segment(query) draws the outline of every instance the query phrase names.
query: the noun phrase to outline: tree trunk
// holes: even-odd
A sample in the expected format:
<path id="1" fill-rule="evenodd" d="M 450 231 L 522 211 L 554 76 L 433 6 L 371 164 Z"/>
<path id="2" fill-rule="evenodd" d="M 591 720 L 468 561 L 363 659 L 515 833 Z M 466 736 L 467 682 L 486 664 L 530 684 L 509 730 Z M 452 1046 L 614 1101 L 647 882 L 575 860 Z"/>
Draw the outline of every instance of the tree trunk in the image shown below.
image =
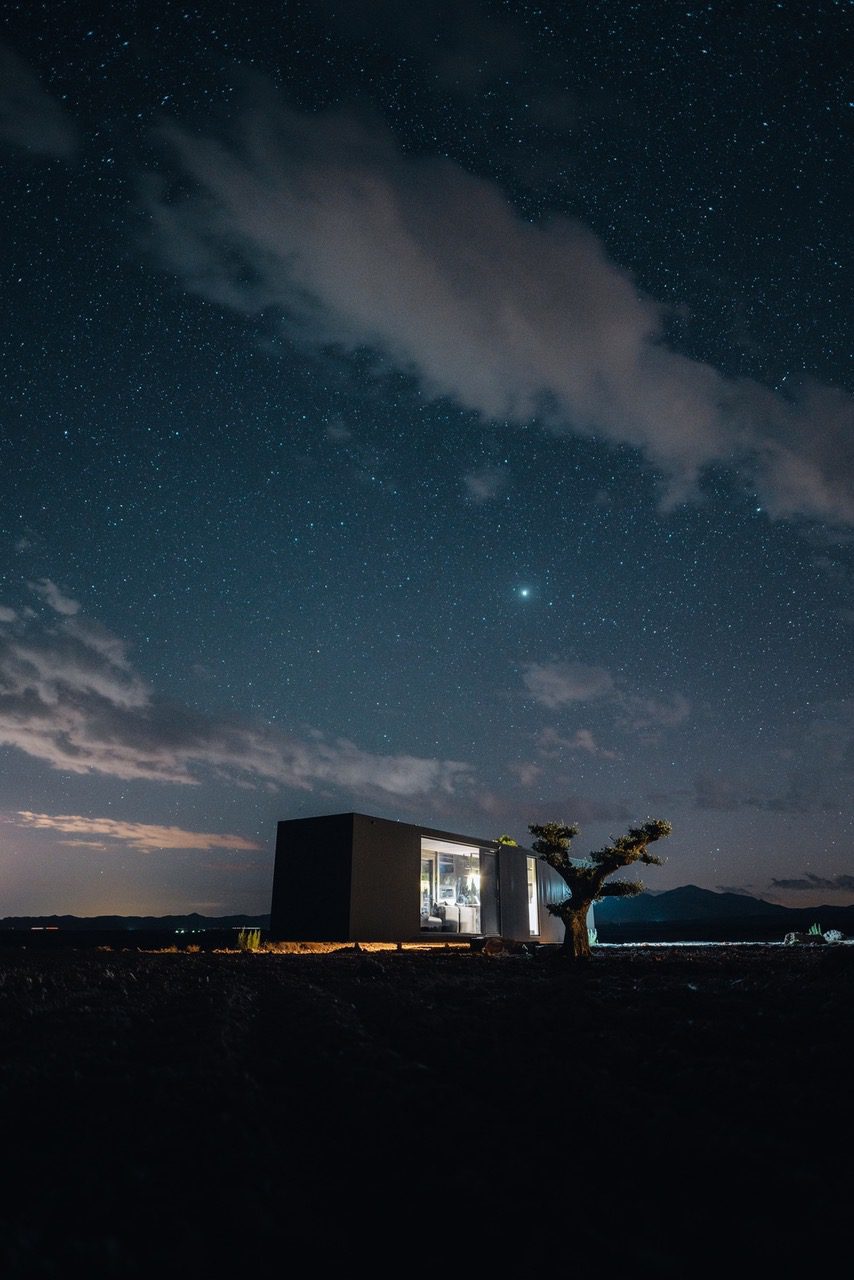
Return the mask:
<path id="1" fill-rule="evenodd" d="M 564 920 L 565 930 L 565 935 L 562 947 L 562 952 L 566 957 L 574 960 L 589 959 L 591 955 L 591 951 L 587 923 L 587 916 L 590 903 L 585 902 L 568 912 Z"/>

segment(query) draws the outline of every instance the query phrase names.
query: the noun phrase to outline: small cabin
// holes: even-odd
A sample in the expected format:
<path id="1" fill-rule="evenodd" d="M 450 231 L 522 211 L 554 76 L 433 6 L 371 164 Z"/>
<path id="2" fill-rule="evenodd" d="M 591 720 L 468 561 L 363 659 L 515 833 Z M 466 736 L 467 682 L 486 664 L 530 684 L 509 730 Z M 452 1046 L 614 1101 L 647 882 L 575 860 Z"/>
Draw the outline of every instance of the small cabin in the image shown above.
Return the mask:
<path id="1" fill-rule="evenodd" d="M 552 944 L 564 941 L 564 925 L 548 912 L 548 905 L 565 899 L 569 891 L 560 876 L 529 849 L 412 824 L 352 812 L 279 821 L 277 833 L 270 930 L 273 939 L 296 941 L 414 942 L 497 936 L 510 940 Z M 587 927 L 594 927 L 590 910 Z"/>

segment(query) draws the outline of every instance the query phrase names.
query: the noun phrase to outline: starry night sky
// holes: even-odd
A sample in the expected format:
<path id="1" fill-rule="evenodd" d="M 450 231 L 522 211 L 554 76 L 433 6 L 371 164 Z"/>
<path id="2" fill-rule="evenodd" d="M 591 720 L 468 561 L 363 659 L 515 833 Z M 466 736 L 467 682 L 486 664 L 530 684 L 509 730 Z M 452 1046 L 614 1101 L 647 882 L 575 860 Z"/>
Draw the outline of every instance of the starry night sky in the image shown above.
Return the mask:
<path id="1" fill-rule="evenodd" d="M 489 3 L 69 4 L 0 8 L 0 133 L 3 311 L 0 452 L 0 915 L 268 911 L 277 819 L 353 809 L 489 839 L 553 819 L 580 823 L 579 855 L 653 815 L 675 827 L 646 883 L 656 891 L 688 883 L 747 892 L 792 905 L 853 902 L 854 421 L 851 408 L 851 7 L 842 3 Z"/>

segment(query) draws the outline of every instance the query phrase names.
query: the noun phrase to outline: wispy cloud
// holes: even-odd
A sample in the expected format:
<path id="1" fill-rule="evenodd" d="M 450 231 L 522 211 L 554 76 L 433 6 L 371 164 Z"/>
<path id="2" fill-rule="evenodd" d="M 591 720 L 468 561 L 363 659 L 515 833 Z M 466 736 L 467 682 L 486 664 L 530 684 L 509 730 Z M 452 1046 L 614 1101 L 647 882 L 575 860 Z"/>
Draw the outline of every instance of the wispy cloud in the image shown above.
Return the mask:
<path id="1" fill-rule="evenodd" d="M 776 889 L 799 890 L 826 890 L 832 892 L 854 892 L 854 876 L 847 874 L 841 874 L 831 877 L 824 877 L 806 873 L 802 878 L 772 879 L 771 886 Z"/>
<path id="2" fill-rule="evenodd" d="M 467 473 L 463 478 L 468 497 L 477 504 L 483 504 L 493 500 L 507 487 L 507 475 L 498 468 L 492 467 L 485 467 L 478 470 Z"/>
<path id="3" fill-rule="evenodd" d="M 542 820 L 550 820 L 583 823 L 596 822 L 623 822 L 636 819 L 636 810 L 620 796 L 610 795 L 606 797 L 565 790 L 553 787 L 550 791 L 539 794 L 536 799 L 536 810 Z M 519 821 L 520 813 L 530 813 L 531 799 L 516 788 L 506 788 L 494 791 L 479 788 L 473 798 L 473 803 L 495 823 L 500 821 L 506 826 Z M 530 785 L 522 775 L 523 766 L 510 767 L 510 772 L 518 774 L 522 788 Z M 522 842 L 533 837 L 522 837 Z"/>
<path id="4" fill-rule="evenodd" d="M 546 727 L 539 736 L 539 746 L 543 755 L 552 756 L 560 754 L 564 751 L 582 752 L 595 757 L 612 760 L 617 758 L 617 752 L 603 747 L 598 744 L 592 731 L 587 728 L 580 728 L 570 737 L 560 734 L 551 727 Z"/>
<path id="5" fill-rule="evenodd" d="M 204 850 L 219 849 L 256 851 L 262 848 L 260 844 L 236 835 L 187 831 L 178 827 L 118 821 L 108 818 L 89 818 L 79 815 L 53 815 L 19 810 L 17 815 L 20 825 L 30 829 L 49 830 L 74 835 L 97 835 L 105 838 L 100 841 L 77 839 L 61 842 L 66 844 L 103 849 L 124 845 L 143 852 L 170 850 Z"/>
<path id="6" fill-rule="evenodd" d="M 80 609 L 80 603 L 69 597 L 62 592 L 51 579 L 43 578 L 26 584 L 31 590 L 57 612 L 69 616 L 77 614 Z"/>
<path id="7" fill-rule="evenodd" d="M 840 806 L 839 791 L 827 786 L 830 778 L 816 768 L 802 767 L 758 786 L 745 778 L 718 773 L 703 773 L 694 778 L 694 802 L 698 809 L 717 809 L 723 812 L 733 812 L 737 809 L 765 809 L 769 812 L 801 815 L 839 810 Z"/>
<path id="8" fill-rule="evenodd" d="M 669 503 L 693 495 L 702 471 L 713 464 L 734 467 L 756 485 L 770 514 L 854 523 L 854 414 L 851 396 L 820 384 L 804 384 L 792 398 L 748 379 L 733 379 L 667 345 L 664 308 L 644 294 L 587 227 L 563 216 L 535 225 L 520 218 L 497 186 L 442 158 L 404 156 L 381 121 L 345 113 L 304 115 L 281 105 L 268 85 L 255 79 L 251 103 L 227 140 L 173 126 L 162 129 L 180 180 L 173 189 L 167 176 L 150 180 L 146 192 L 157 259 L 200 295 L 245 313 L 270 312 L 304 343 L 348 349 L 373 348 L 395 367 L 416 375 L 428 395 L 450 398 L 485 417 L 521 423 L 539 420 L 557 431 L 570 431 L 637 448 L 665 478 Z"/>
<path id="9" fill-rule="evenodd" d="M 341 443 L 348 441 L 352 438 L 353 434 L 351 429 L 339 414 L 326 423 L 325 432 L 328 439 Z"/>
<path id="10" fill-rule="evenodd" d="M 523 668 L 523 682 L 527 690 L 538 703 L 550 709 L 556 709 L 580 702 L 585 702 L 612 695 L 616 689 L 612 675 L 604 668 L 580 663 L 562 662 L 544 663 L 527 663 Z"/>
<path id="11" fill-rule="evenodd" d="M 792 726 L 787 734 L 781 734 L 778 746 L 779 770 L 776 776 L 765 776 L 761 783 L 747 774 L 721 771 L 699 771 L 693 779 L 694 804 L 701 809 L 728 811 L 749 808 L 796 816 L 804 816 L 817 813 L 840 813 L 850 801 L 854 779 L 854 699 L 841 699 L 812 705 L 808 710 L 813 714 L 806 724 Z"/>
<path id="12" fill-rule="evenodd" d="M 38 153 L 63 159 L 71 159 L 79 147 L 79 132 L 76 125 L 63 108 L 43 87 L 34 71 L 15 53 L 5 45 L 0 45 L 0 138 Z"/>
<path id="13" fill-rule="evenodd" d="M 745 807 L 762 807 L 765 803 L 751 784 L 739 778 L 710 773 L 697 774 L 694 780 L 694 802 L 697 808 L 707 810 L 732 811 Z"/>
<path id="14" fill-rule="evenodd" d="M 627 689 L 604 667 L 574 662 L 551 661 L 525 664 L 522 669 L 522 677 L 525 687 L 536 702 L 552 711 L 560 711 L 582 704 L 594 702 L 607 706 L 619 728 L 625 732 L 646 733 L 678 726 L 688 719 L 691 710 L 689 701 L 679 692 L 666 697 L 645 695 Z M 582 728 L 576 735 L 575 747 L 593 754 L 608 755 L 594 741 L 590 728 Z M 561 738 L 561 745 L 568 746 L 568 740 Z"/>
<path id="15" fill-rule="evenodd" d="M 158 697 L 129 661 L 124 643 L 105 628 L 69 609 L 73 602 L 55 587 L 51 590 L 35 588 L 50 610 L 47 617 L 30 609 L 0 625 L 0 743 L 15 747 L 61 771 L 79 774 L 99 773 L 127 780 L 142 779 L 192 785 L 212 776 L 240 785 L 313 789 L 331 787 L 359 794 L 405 797 L 436 792 L 452 793 L 469 782 L 473 770 L 463 762 L 407 755 L 376 755 L 347 740 L 310 732 L 288 736 L 251 722 L 207 716 L 184 705 Z"/>
<path id="16" fill-rule="evenodd" d="M 657 697 L 621 691 L 616 700 L 620 710 L 619 718 L 624 728 L 634 731 L 646 731 L 659 728 L 672 728 L 684 723 L 691 715 L 691 704 L 685 696 L 677 692 L 669 696 Z"/>
<path id="17" fill-rule="evenodd" d="M 540 806 L 540 811 L 544 814 L 555 815 L 555 820 L 582 824 L 592 822 L 624 822 L 636 819 L 636 815 L 625 800 L 617 796 L 605 798 L 587 795 L 576 792 L 559 793 L 553 800 L 546 799 Z"/>
<path id="18" fill-rule="evenodd" d="M 543 773 L 543 765 L 533 761 L 521 761 L 508 764 L 508 771 L 515 776 L 522 787 L 530 787 L 537 783 Z"/>

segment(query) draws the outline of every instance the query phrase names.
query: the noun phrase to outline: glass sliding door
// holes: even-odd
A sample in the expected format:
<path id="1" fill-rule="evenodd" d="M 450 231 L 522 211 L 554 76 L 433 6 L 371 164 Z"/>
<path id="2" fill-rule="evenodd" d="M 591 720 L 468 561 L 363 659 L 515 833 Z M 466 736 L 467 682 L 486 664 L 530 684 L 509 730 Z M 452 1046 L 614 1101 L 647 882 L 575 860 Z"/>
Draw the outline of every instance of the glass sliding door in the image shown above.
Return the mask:
<path id="1" fill-rule="evenodd" d="M 422 836 L 421 847 L 421 931 L 437 931 L 477 936 L 481 931 L 480 852 L 478 848 Z"/>

